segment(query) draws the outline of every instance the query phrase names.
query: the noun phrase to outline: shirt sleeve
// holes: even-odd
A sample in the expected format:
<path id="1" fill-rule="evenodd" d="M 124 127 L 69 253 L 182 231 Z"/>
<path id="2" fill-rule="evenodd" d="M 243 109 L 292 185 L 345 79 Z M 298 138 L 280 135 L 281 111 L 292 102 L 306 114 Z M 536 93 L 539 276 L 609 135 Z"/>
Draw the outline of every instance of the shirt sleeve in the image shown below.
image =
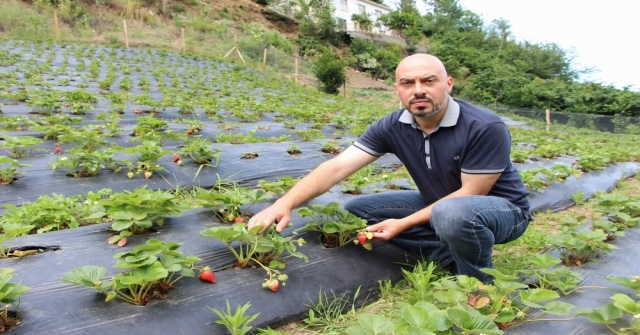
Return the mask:
<path id="1" fill-rule="evenodd" d="M 498 174 L 504 172 L 510 162 L 511 138 L 509 131 L 504 123 L 492 123 L 485 126 L 470 143 L 461 165 L 461 172 L 469 174 Z"/>
<path id="2" fill-rule="evenodd" d="M 390 151 L 385 136 L 386 129 L 385 125 L 389 122 L 388 117 L 386 117 L 370 125 L 367 129 L 356 141 L 353 145 L 359 149 L 364 151 L 369 154 L 377 157 L 381 157 Z"/>

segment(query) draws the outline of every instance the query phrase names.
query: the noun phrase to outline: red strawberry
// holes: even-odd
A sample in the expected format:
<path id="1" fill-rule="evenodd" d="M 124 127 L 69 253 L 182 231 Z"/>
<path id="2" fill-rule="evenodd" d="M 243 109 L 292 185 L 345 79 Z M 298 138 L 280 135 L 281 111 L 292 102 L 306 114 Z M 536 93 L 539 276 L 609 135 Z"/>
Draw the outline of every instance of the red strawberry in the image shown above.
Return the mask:
<path id="1" fill-rule="evenodd" d="M 191 136 L 193 133 L 193 131 L 191 130 L 187 130 L 186 133 L 187 135 Z"/>
<path id="2" fill-rule="evenodd" d="M 173 162 L 177 162 L 176 163 L 180 160 L 180 156 L 176 155 L 174 155 L 173 158 Z"/>
<path id="3" fill-rule="evenodd" d="M 357 239 L 360 244 L 364 245 L 367 241 L 368 240 L 366 235 L 364 234 L 362 234 L 357 236 Z"/>
<path id="4" fill-rule="evenodd" d="M 203 281 L 211 283 L 216 283 L 216 280 L 214 274 L 211 269 L 207 266 L 208 267 L 205 267 L 200 271 L 199 278 Z"/>
<path id="5" fill-rule="evenodd" d="M 278 292 L 279 288 L 279 281 L 276 279 L 268 279 L 263 285 L 263 287 L 267 288 L 272 291 L 274 292 Z"/>
<path id="6" fill-rule="evenodd" d="M 245 222 L 245 221 L 243 217 L 235 217 L 233 221 L 235 223 L 241 223 Z"/>
<path id="7" fill-rule="evenodd" d="M 124 247 L 122 246 L 126 245 L 127 241 L 126 237 L 123 237 L 118 241 L 117 246 L 120 247 Z"/>
<path id="8" fill-rule="evenodd" d="M 57 154 L 60 154 L 61 152 L 61 148 L 59 147 L 55 147 L 54 151 L 56 155 Z"/>

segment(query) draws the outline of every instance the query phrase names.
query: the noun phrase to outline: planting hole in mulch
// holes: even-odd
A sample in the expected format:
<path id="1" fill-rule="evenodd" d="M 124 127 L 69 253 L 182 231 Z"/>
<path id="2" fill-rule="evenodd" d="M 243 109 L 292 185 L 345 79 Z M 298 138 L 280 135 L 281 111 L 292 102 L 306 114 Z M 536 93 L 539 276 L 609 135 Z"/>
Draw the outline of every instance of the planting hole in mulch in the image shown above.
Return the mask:
<path id="1" fill-rule="evenodd" d="M 21 319 L 17 311 L 8 310 L 0 312 L 0 332 L 7 332 L 21 325 Z"/>
<path id="2" fill-rule="evenodd" d="M 8 251 L 7 255 L 10 257 L 22 257 L 52 251 L 56 251 L 62 249 L 58 246 L 25 246 L 21 247 L 12 248 Z"/>

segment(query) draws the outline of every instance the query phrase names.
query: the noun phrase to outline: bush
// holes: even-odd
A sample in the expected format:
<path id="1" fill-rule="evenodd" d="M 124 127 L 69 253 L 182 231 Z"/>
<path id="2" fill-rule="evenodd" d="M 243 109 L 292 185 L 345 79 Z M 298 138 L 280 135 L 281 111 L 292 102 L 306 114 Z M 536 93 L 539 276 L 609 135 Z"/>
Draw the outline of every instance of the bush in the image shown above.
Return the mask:
<path id="1" fill-rule="evenodd" d="M 320 90 L 326 93 L 333 94 L 339 93 L 339 89 L 346 81 L 346 74 L 344 68 L 345 62 L 337 56 L 329 51 L 327 51 L 320 56 L 313 64 L 312 71 L 320 82 Z"/>

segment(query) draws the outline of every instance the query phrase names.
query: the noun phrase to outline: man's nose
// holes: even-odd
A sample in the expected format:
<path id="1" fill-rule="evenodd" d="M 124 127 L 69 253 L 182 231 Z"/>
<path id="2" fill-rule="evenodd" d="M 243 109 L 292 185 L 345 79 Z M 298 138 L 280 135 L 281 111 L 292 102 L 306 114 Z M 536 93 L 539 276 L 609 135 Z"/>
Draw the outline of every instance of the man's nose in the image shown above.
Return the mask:
<path id="1" fill-rule="evenodd" d="M 423 95 L 425 92 L 425 86 L 420 83 L 419 81 L 416 81 L 416 83 L 414 87 L 414 95 Z"/>

